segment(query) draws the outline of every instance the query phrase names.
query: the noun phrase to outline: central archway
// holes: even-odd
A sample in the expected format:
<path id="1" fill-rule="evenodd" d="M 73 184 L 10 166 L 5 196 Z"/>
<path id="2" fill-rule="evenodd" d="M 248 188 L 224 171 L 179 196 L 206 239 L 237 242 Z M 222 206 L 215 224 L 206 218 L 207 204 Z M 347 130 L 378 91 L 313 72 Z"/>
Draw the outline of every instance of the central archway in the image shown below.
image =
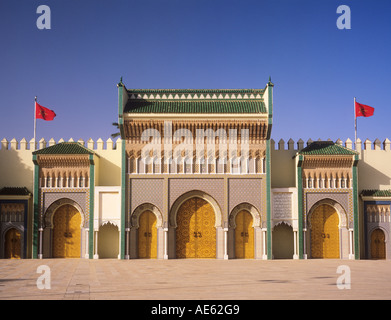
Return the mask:
<path id="1" fill-rule="evenodd" d="M 192 197 L 181 204 L 177 212 L 176 217 L 177 230 L 176 231 L 176 258 L 216 258 L 216 238 L 215 217 L 215 213 L 210 203 L 203 199 L 198 197 Z"/>

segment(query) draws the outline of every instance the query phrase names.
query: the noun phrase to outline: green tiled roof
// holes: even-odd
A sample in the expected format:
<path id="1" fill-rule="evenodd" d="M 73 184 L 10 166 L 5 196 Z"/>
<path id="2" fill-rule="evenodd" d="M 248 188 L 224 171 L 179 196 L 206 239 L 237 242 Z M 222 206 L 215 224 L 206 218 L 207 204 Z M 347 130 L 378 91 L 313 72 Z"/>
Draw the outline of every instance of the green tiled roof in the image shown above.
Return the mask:
<path id="1" fill-rule="evenodd" d="M 145 94 L 143 93 L 152 94 L 161 94 L 159 95 L 166 94 L 166 95 L 173 94 L 192 94 L 190 95 L 199 94 L 237 94 L 263 94 L 265 90 L 263 89 L 248 89 L 127 89 L 128 95 L 133 93 L 138 94 Z"/>
<path id="2" fill-rule="evenodd" d="M 31 195 L 31 192 L 25 187 L 3 187 L 0 191 L 0 195 L 13 195 L 22 196 Z"/>
<path id="3" fill-rule="evenodd" d="M 347 148 L 337 144 L 331 141 L 315 141 L 317 142 L 312 142 L 311 144 L 300 151 L 299 154 L 306 155 L 355 155 L 358 153 L 355 151 Z"/>
<path id="4" fill-rule="evenodd" d="M 188 101 L 167 101 L 161 100 L 151 101 L 143 100 L 135 101 L 129 100 L 125 107 L 124 113 L 266 113 L 266 108 L 263 101 L 253 101 L 249 100 L 241 101 L 230 100 L 228 101 L 222 100 L 216 101 L 205 100 L 196 101 L 198 100 Z"/>
<path id="5" fill-rule="evenodd" d="M 265 113 L 267 112 L 263 98 L 264 89 L 127 89 L 129 98 L 124 109 L 124 113 Z"/>
<path id="6" fill-rule="evenodd" d="M 47 154 L 54 155 L 75 154 L 94 154 L 94 152 L 78 143 L 79 142 L 61 142 L 63 143 L 56 144 L 52 146 L 35 151 L 35 152 L 32 153 L 38 155 Z"/>
<path id="7" fill-rule="evenodd" d="M 362 196 L 366 196 L 381 197 L 391 197 L 391 190 L 363 190 L 361 193 Z"/>

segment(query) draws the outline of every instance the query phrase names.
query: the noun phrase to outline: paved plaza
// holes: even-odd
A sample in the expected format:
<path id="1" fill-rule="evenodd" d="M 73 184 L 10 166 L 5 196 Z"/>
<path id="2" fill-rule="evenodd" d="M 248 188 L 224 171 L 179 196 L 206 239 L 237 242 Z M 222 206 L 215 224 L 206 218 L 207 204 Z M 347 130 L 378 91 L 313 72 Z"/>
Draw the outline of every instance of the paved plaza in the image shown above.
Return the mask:
<path id="1" fill-rule="evenodd" d="M 43 260 L 0 260 L 0 300 L 19 300 L 50 300 L 76 299 L 87 300 L 122 300 L 126 299 L 137 300 L 237 300 L 290 299 L 391 299 L 391 261 L 362 260 L 358 261 L 342 260 L 220 260 L 97 260 L 75 259 L 45 259 Z M 49 284 L 48 279 L 50 279 L 50 289 L 38 289 Z M 339 289 L 337 285 L 338 280 L 346 289 Z M 350 278 L 350 283 L 345 282 Z"/>

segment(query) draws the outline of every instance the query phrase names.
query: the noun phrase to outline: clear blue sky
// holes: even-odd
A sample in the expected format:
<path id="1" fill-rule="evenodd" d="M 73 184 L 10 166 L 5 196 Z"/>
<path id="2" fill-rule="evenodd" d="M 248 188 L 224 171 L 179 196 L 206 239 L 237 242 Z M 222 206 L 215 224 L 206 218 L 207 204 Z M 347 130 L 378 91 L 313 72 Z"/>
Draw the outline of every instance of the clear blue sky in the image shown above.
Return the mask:
<path id="1" fill-rule="evenodd" d="M 375 108 L 375 116 L 368 118 L 358 118 L 358 137 L 363 140 L 391 138 L 391 100 L 389 96 L 391 85 L 391 0 L 316 0 L 237 0 L 48 0 L 0 0 L 0 89 L 1 97 L 0 138 L 30 140 L 33 136 L 34 97 L 38 95 L 38 102 L 56 112 L 57 116 L 53 122 L 37 121 L 37 138 L 53 139 L 107 139 L 115 130 L 110 123 L 117 121 L 117 84 L 122 76 L 127 88 L 264 88 L 270 75 L 274 84 L 274 120 L 272 135 L 273 140 L 324 139 L 354 139 L 353 98 Z M 338 5 L 347 4 L 351 10 L 351 30 L 339 30 L 336 25 Z M 39 16 L 36 12 L 38 5 L 48 5 L 51 10 L 51 30 L 40 30 L 35 26 Z"/>

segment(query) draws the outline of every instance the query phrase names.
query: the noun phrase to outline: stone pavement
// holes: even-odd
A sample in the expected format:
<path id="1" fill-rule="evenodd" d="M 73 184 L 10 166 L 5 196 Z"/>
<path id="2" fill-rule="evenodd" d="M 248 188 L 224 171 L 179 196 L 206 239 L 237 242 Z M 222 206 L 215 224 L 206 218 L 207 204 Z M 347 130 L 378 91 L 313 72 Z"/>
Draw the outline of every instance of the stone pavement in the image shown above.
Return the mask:
<path id="1" fill-rule="evenodd" d="M 257 260 L 99 260 L 74 259 L 46 259 L 42 260 L 0 260 L 0 300 L 61 300 L 65 299 L 100 300 L 232 300 L 306 299 L 391 299 L 391 261 L 349 260 L 273 260 L 269 261 Z M 345 269 L 337 274 L 338 267 L 343 265 L 348 266 L 350 271 L 350 289 L 339 289 L 337 283 L 338 277 L 349 275 Z M 50 289 L 39 289 L 37 284 L 49 284 L 40 278 L 48 275 L 50 270 Z M 37 273 L 37 268 L 42 265 L 47 266 L 46 271 Z M 349 285 L 343 280 L 342 284 Z"/>

